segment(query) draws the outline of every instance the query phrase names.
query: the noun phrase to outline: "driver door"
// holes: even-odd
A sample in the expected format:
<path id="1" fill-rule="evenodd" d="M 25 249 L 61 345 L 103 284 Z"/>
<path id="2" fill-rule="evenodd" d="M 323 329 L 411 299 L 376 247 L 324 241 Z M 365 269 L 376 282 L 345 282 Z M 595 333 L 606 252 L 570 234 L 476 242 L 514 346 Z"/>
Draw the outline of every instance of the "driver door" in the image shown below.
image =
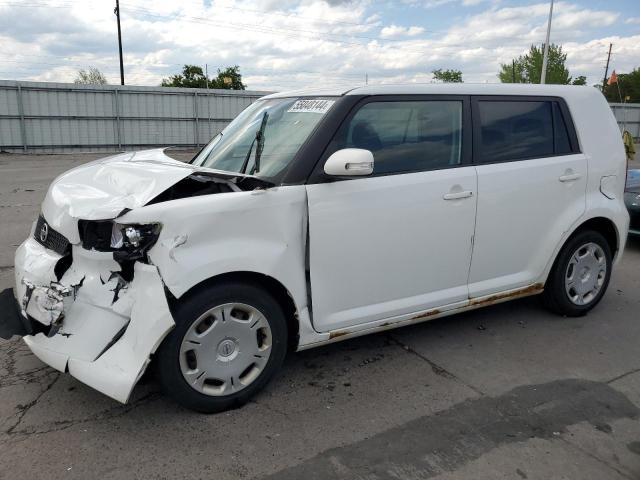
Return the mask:
<path id="1" fill-rule="evenodd" d="M 477 183 L 475 167 L 468 165 L 470 153 L 470 122 L 468 98 L 455 96 L 372 98 L 360 104 L 340 128 L 321 163 L 332 153 L 343 148 L 360 148 L 370 150 L 374 157 L 374 170 L 371 176 L 351 179 L 334 178 L 307 185 L 309 216 L 309 262 L 314 328 L 322 332 L 363 324 L 436 307 L 452 306 L 468 300 L 467 283 L 475 224 Z"/>

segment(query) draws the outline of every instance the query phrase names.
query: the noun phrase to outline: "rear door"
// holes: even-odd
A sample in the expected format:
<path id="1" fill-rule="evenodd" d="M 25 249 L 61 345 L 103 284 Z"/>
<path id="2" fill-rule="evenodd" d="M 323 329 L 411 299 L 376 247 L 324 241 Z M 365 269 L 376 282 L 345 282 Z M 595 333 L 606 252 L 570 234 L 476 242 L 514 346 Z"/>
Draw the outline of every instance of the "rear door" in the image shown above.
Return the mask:
<path id="1" fill-rule="evenodd" d="M 555 97 L 472 97 L 474 132 L 474 156 L 478 177 L 478 197 L 476 227 L 473 254 L 469 278 L 470 298 L 529 285 L 539 280 L 561 236 L 585 211 L 587 173 L 587 158 L 580 151 L 570 114 L 563 100 Z"/>
<path id="2" fill-rule="evenodd" d="M 342 125 L 321 161 L 320 169 L 331 153 L 342 148 L 362 148 L 372 151 L 374 158 L 373 176 L 349 179 L 324 178 L 307 185 L 309 220 L 310 275 L 314 328 L 322 332 L 353 326 L 456 302 L 466 302 L 468 297 L 467 282 L 475 218 L 476 186 L 476 169 L 468 163 L 470 150 L 470 116 L 467 97 L 372 97 L 358 106 Z"/>

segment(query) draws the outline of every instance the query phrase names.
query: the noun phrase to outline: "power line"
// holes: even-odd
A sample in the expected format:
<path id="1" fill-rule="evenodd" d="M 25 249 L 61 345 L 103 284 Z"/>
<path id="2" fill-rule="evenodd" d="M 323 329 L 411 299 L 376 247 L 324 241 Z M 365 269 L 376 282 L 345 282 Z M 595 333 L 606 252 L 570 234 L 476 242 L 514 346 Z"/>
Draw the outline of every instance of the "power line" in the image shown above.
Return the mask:
<path id="1" fill-rule="evenodd" d="M 245 12 L 258 14 L 262 16 L 265 15 L 281 17 L 288 19 L 292 19 L 308 21 L 316 23 L 322 23 L 332 25 L 340 24 L 343 25 L 367 27 L 373 27 L 380 26 L 376 23 L 368 23 L 352 22 L 337 20 L 332 20 L 320 19 L 316 17 L 311 17 L 291 12 L 286 13 L 255 9 L 252 9 L 219 5 L 215 4 L 209 10 L 225 9 L 223 10 Z M 195 5 L 201 6 L 202 2 L 181 2 L 184 3 L 188 3 Z"/>
<path id="2" fill-rule="evenodd" d="M 132 5 L 127 11 L 131 10 L 131 14 L 138 14 L 166 21 L 172 19 L 185 22 L 235 30 L 240 29 L 268 35 L 274 35 L 291 38 L 305 38 L 329 42 L 341 45 L 354 45 L 368 49 L 373 48 L 384 50 L 390 42 L 396 44 L 400 42 L 408 46 L 401 51 L 409 53 L 413 52 L 423 54 L 445 55 L 452 49 L 473 48 L 468 44 L 445 44 L 433 40 L 423 39 L 381 39 L 376 37 L 319 31 L 314 29 L 288 28 L 237 22 L 217 22 L 204 17 L 190 16 L 183 13 L 177 13 L 173 15 L 159 15 L 146 8 Z M 222 8 L 233 11 L 258 13 L 312 20 L 308 17 L 300 15 L 232 7 L 222 7 L 217 5 L 213 8 Z M 0 1 L 0 5 L 11 6 L 26 6 L 60 8 L 67 8 L 74 5 L 68 2 L 53 5 L 48 3 L 31 0 L 26 3 L 18 4 Z M 140 64 L 140 68 L 162 69 L 183 64 L 161 63 L 159 64 Z M 246 75 L 251 75 L 270 71 L 277 72 L 282 76 L 282 68 L 272 69 L 262 68 L 258 70 L 249 70 L 242 73 Z M 379 26 L 371 23 L 360 24 L 353 22 L 339 22 L 356 26 L 374 27 Z M 200 64 L 207 60 L 200 56 L 191 63 Z M 415 49 L 416 43 L 422 43 L 426 49 Z M 84 60 L 70 57 L 69 62 L 83 62 Z M 144 73 L 149 78 L 157 78 L 155 73 Z M 361 77 L 362 73 L 354 74 L 345 73 L 344 76 L 357 76 Z M 71 64 L 49 64 L 69 68 Z M 104 61 L 109 57 L 101 57 L 97 62 Z M 361 39 L 370 42 L 347 41 Z M 96 59 L 87 59 L 86 62 L 96 62 Z M 40 57 L 55 58 L 49 54 Z M 402 68 L 395 68 L 391 70 L 402 70 Z M 479 46 L 480 50 L 488 47 Z M 37 62 L 42 66 L 47 63 Z M 20 64 L 19 60 L 12 63 Z M 20 55 L 21 58 L 29 55 Z M 68 57 L 57 57 L 66 59 Z"/>
<path id="3" fill-rule="evenodd" d="M 206 11 L 225 10 L 235 12 L 242 12 L 258 14 L 262 17 L 264 15 L 284 18 L 288 20 L 297 20 L 306 21 L 319 24 L 334 25 L 332 26 L 341 25 L 369 28 L 383 27 L 380 21 L 376 21 L 363 23 L 361 22 L 353 22 L 342 20 L 331 20 L 303 15 L 293 12 L 285 12 L 243 8 L 235 6 L 227 6 L 215 4 L 208 8 L 203 9 Z M 0 6 L 39 8 L 66 8 L 73 7 L 74 3 L 65 3 L 53 4 L 42 2 L 19 3 L 7 2 L 0 2 Z M 436 30 L 427 28 L 423 34 L 431 35 L 438 33 L 447 33 L 443 30 Z M 193 2 L 182 1 L 181 4 L 188 3 L 195 6 L 203 6 L 202 2 Z M 149 11 L 144 7 L 134 5 L 129 5 L 129 8 L 135 8 Z M 385 41 L 401 41 L 403 40 L 387 39 Z"/>
<path id="4" fill-rule="evenodd" d="M 342 25 L 366 27 L 378 27 L 380 23 L 365 23 L 320 19 L 316 17 L 311 17 L 290 12 L 286 13 L 236 7 L 232 7 L 219 5 L 216 5 L 207 10 L 213 10 L 222 9 L 230 11 L 247 12 L 262 15 L 276 16 L 291 19 L 300 20 L 331 25 Z M 65 3 L 53 4 L 41 2 L 22 3 L 0 2 L 0 6 L 35 8 L 66 8 L 73 7 L 74 3 Z M 131 5 L 132 8 L 142 8 Z M 190 2 L 181 2 L 186 3 L 197 4 Z M 202 5 L 200 2 L 198 5 Z"/>
<path id="5" fill-rule="evenodd" d="M 139 13 L 154 18 L 165 20 L 177 19 L 192 23 L 216 26 L 222 28 L 233 29 L 238 28 L 244 30 L 283 36 L 298 38 L 299 35 L 305 38 L 316 39 L 329 41 L 345 45 L 374 46 L 382 47 L 385 44 L 390 44 L 407 43 L 414 39 L 385 39 L 378 37 L 360 35 L 356 35 L 348 33 L 335 33 L 323 31 L 261 25 L 232 22 L 225 22 L 223 23 L 212 21 L 204 17 L 196 17 L 183 14 L 167 15 L 160 15 L 144 7 L 132 6 L 127 9 L 134 13 Z M 378 42 L 373 45 L 361 42 L 347 42 L 343 40 L 345 38 L 352 38 Z M 72 6 L 71 4 L 61 4 L 57 5 L 43 4 L 37 4 L 36 6 L 54 8 Z M 450 48 L 467 47 L 468 45 L 458 44 L 456 45 L 434 45 L 440 48 Z M 408 48 L 403 48 L 404 51 L 419 53 L 427 53 L 427 51 Z M 436 33 L 436 31 L 428 31 L 423 34 L 431 34 Z M 6 3 L 4 5 L 16 6 L 18 5 Z M 298 34 L 295 37 L 292 33 Z M 231 9 L 232 7 L 224 7 Z"/>
<path id="6" fill-rule="evenodd" d="M 215 5 L 204 11 L 222 9 L 230 11 L 245 12 L 259 14 L 261 17 L 265 15 L 306 21 L 334 26 L 339 25 L 344 25 L 358 27 L 363 27 L 368 29 L 382 27 L 381 22 L 371 22 L 367 23 L 320 19 L 316 17 L 311 17 L 290 12 L 286 13 L 226 6 L 219 5 Z M 166 19 L 169 18 L 200 18 L 206 20 L 204 17 L 190 17 L 184 14 L 177 13 L 173 15 L 160 15 L 145 7 L 130 5 L 128 10 L 136 10 L 147 15 Z M 73 3 L 65 3 L 56 5 L 45 3 L 18 4 L 9 2 L 0 2 L 0 6 L 22 7 L 65 8 L 72 7 Z M 390 42 L 401 42 L 406 40 L 400 39 L 381 39 L 377 37 L 360 36 L 355 37 Z M 354 36 L 353 34 L 343 33 L 345 34 L 319 31 L 305 31 L 310 32 L 328 35 L 349 36 Z M 427 29 L 421 34 L 426 35 L 432 35 L 438 33 L 446 33 L 444 30 L 437 30 Z M 304 30 L 286 29 L 294 31 L 304 31 Z M 185 2 L 195 5 L 195 3 Z"/>

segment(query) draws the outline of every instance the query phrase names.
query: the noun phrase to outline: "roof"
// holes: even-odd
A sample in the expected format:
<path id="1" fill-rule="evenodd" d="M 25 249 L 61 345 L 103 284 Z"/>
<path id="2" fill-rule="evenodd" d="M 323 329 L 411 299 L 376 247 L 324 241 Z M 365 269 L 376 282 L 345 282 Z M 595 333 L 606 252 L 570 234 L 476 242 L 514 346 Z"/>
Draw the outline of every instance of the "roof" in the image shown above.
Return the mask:
<path id="1" fill-rule="evenodd" d="M 355 87 L 346 88 L 342 87 L 340 88 L 321 88 L 305 89 L 286 91 L 275 93 L 264 98 L 274 98 L 297 97 L 312 97 L 335 96 L 342 96 Z"/>
<path id="2" fill-rule="evenodd" d="M 495 95 L 549 95 L 566 97 L 571 96 L 572 92 L 576 93 L 580 92 L 584 93 L 584 89 L 589 88 L 596 91 L 593 87 L 585 86 L 558 85 L 521 84 L 484 83 L 480 84 L 468 83 L 431 83 L 427 84 L 381 85 L 375 85 L 334 88 L 312 89 L 283 92 L 270 95 L 267 98 L 277 98 L 303 96 L 315 97 L 324 96 L 365 95 L 421 94 Z"/>

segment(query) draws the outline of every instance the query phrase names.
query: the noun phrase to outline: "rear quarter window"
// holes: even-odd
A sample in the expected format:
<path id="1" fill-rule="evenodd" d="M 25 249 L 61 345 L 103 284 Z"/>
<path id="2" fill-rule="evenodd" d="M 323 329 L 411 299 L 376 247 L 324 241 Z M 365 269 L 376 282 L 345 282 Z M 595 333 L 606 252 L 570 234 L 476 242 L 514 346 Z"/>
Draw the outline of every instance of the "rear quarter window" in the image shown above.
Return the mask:
<path id="1" fill-rule="evenodd" d="M 553 113 L 554 135 L 554 153 L 560 155 L 568 154 L 572 153 L 572 149 L 569 137 L 568 127 L 565 121 L 558 102 L 553 102 Z"/>
<path id="2" fill-rule="evenodd" d="M 476 116 L 478 140 L 475 146 L 475 159 L 481 163 L 489 163 L 520 160 L 570 154 L 574 153 L 568 126 L 559 103 L 554 100 L 479 100 L 476 105 Z"/>

